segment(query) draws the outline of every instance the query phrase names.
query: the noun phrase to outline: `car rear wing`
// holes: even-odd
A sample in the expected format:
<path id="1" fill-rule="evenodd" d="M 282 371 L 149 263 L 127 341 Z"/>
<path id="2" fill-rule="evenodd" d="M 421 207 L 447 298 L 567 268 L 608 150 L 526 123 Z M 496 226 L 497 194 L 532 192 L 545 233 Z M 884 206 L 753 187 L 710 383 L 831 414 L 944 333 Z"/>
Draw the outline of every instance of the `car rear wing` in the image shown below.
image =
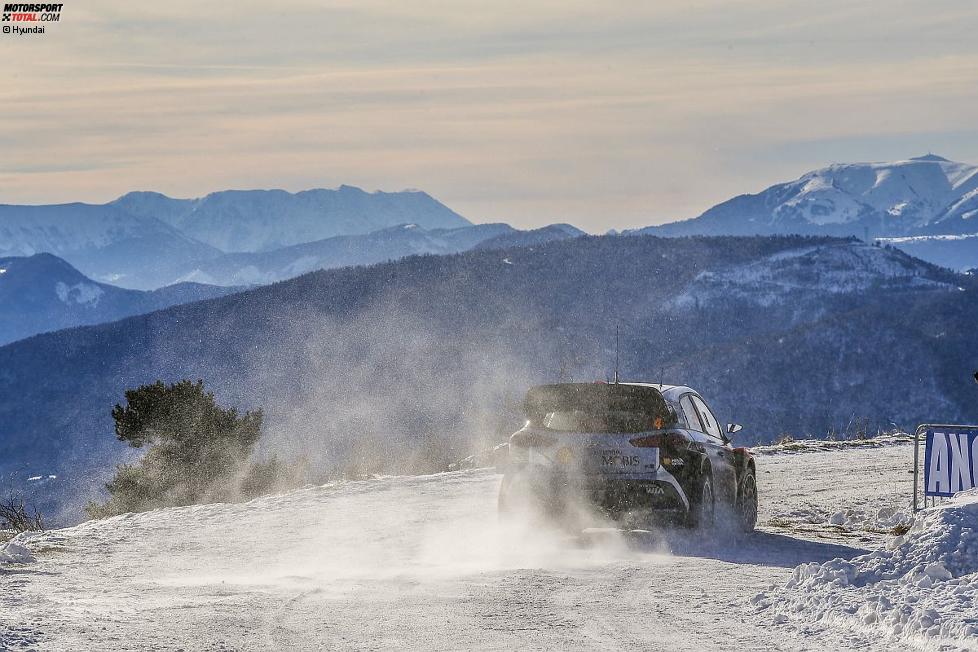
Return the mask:
<path id="1" fill-rule="evenodd" d="M 565 383 L 535 386 L 529 390 L 524 401 L 524 412 L 531 422 L 538 423 L 546 413 L 561 410 L 588 409 L 619 409 L 640 410 L 647 413 L 652 418 L 662 418 L 668 426 L 675 421 L 675 415 L 659 390 L 652 386 L 612 383 Z"/>

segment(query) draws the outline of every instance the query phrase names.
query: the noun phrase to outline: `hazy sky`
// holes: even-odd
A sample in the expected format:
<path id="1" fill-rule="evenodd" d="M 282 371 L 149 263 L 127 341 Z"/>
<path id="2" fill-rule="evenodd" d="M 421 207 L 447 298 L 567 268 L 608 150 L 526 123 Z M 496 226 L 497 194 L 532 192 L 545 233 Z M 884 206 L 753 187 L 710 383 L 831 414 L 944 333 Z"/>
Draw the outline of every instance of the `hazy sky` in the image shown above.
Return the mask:
<path id="1" fill-rule="evenodd" d="M 284 188 L 290 190 L 351 184 L 370 189 L 422 188 L 474 221 L 506 221 L 526 228 L 564 220 L 594 232 L 688 218 L 735 194 L 753 192 L 834 161 L 901 159 L 930 152 L 978 164 L 978 4 L 970 0 L 930 0 L 923 2 L 784 1 L 532 2 L 501 0 L 486 2 L 276 0 L 272 2 L 115 2 L 66 0 L 61 20 L 41 36 L 0 35 L 4 75 L 0 91 L 0 203 L 104 202 L 132 189 L 151 189 L 186 198 L 225 188 Z"/>

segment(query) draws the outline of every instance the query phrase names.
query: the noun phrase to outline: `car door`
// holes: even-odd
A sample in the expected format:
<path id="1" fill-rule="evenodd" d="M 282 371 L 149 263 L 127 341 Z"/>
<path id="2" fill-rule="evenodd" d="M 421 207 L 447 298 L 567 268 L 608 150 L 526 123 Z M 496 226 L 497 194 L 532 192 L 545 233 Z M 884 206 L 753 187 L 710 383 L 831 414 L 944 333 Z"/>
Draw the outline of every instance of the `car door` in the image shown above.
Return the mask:
<path id="1" fill-rule="evenodd" d="M 680 397 L 679 406 L 686 424 L 686 433 L 694 443 L 694 448 L 706 456 L 710 461 L 711 467 L 715 465 L 714 458 L 715 454 L 710 443 L 711 438 L 707 433 L 699 413 L 693 403 L 693 393 L 686 393 Z"/>
<path id="2" fill-rule="evenodd" d="M 679 401 L 679 410 L 686 426 L 687 432 L 694 440 L 700 443 L 705 443 L 705 430 L 701 422 L 699 415 L 692 402 L 692 394 L 687 393 L 682 396 Z"/>
<path id="3" fill-rule="evenodd" d="M 725 438 L 719 422 L 704 400 L 700 396 L 693 394 L 690 398 L 702 421 L 707 441 L 706 445 L 712 465 L 717 498 L 727 504 L 732 504 L 735 498 L 737 489 L 736 482 L 736 471 L 734 463 L 732 450 Z"/>

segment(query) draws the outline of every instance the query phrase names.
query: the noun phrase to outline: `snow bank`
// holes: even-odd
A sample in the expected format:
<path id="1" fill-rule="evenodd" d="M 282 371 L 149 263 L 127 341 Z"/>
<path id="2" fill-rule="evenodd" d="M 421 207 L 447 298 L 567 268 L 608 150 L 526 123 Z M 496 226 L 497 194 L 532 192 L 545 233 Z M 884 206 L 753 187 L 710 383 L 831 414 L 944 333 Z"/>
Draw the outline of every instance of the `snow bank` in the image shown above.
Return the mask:
<path id="1" fill-rule="evenodd" d="M 34 563 L 36 560 L 30 550 L 23 545 L 23 540 L 22 535 L 19 535 L 0 547 L 0 564 L 15 564 Z"/>
<path id="2" fill-rule="evenodd" d="M 896 528 L 908 527 L 913 520 L 911 508 L 894 505 L 854 505 L 832 510 L 821 506 L 812 505 L 777 514 L 777 519 L 788 522 L 815 525 L 830 525 L 846 530 L 885 533 L 891 532 Z"/>
<path id="3" fill-rule="evenodd" d="M 753 601 L 763 610 L 770 610 L 775 622 L 797 624 L 802 627 L 815 621 L 834 628 L 877 630 L 883 635 L 911 644 L 978 650 L 978 489 L 962 493 L 948 503 L 918 513 L 908 534 L 893 539 L 886 548 L 851 560 L 837 559 L 821 564 L 811 563 L 798 566 L 783 589 L 756 595 Z"/>
<path id="4" fill-rule="evenodd" d="M 889 446 L 910 444 L 914 441 L 912 435 L 906 433 L 894 432 L 861 439 L 842 439 L 830 440 L 812 439 L 790 440 L 775 444 L 751 447 L 750 452 L 755 455 L 769 455 L 835 451 L 850 448 L 879 448 Z"/>

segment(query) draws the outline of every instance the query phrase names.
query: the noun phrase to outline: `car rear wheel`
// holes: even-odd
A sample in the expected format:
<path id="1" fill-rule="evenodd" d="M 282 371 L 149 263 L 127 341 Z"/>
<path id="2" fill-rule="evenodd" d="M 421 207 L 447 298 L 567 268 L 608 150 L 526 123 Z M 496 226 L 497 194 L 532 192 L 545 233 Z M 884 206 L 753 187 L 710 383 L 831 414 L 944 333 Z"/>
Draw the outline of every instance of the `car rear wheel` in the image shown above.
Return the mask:
<path id="1" fill-rule="evenodd" d="M 528 503 L 531 497 L 529 485 L 525 477 L 519 474 L 506 473 L 504 476 L 499 492 L 497 505 L 499 515 L 505 518 L 511 517 L 515 511 L 521 507 L 525 507 Z"/>
<path id="2" fill-rule="evenodd" d="M 689 527 L 708 530 L 713 528 L 715 521 L 715 499 L 711 475 L 707 472 L 702 475 L 697 487 L 692 496 L 687 523 Z"/>
<path id="3" fill-rule="evenodd" d="M 517 472 L 505 474 L 501 484 L 498 499 L 498 517 L 504 523 L 519 522 L 553 528 L 572 533 L 577 533 L 586 526 L 581 525 L 580 516 L 575 510 L 569 509 L 559 495 L 555 495 L 546 484 L 541 485 L 541 479 L 526 473 Z"/>
<path id="4" fill-rule="evenodd" d="M 740 490 L 738 494 L 738 513 L 740 529 L 744 532 L 752 532 L 755 528 L 757 519 L 758 501 L 756 478 L 753 469 L 748 468 L 742 481 Z"/>
<path id="5" fill-rule="evenodd" d="M 538 477 L 530 473 L 517 471 L 505 474 L 501 483 L 498 501 L 498 510 L 501 515 L 508 516 L 517 513 L 533 513 L 539 516 L 552 518 L 560 513 L 560 504 Z"/>

